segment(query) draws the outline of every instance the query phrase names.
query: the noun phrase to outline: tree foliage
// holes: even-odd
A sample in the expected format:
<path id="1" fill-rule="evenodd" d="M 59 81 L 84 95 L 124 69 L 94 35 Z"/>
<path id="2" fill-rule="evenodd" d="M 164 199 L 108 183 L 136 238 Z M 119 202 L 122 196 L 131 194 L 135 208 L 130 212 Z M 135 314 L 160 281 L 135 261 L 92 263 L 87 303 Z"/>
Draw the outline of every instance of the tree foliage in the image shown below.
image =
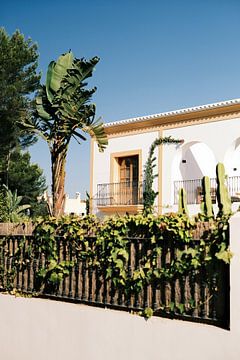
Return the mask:
<path id="1" fill-rule="evenodd" d="M 32 216 L 36 210 L 37 212 L 38 204 L 39 206 L 38 198 L 42 196 L 44 191 L 46 190 L 46 181 L 42 171 L 37 164 L 31 164 L 30 159 L 30 155 L 28 151 L 23 153 L 16 149 L 12 154 L 10 161 L 9 168 L 8 188 L 13 192 L 17 190 L 18 195 L 22 197 L 22 201 L 21 204 L 28 204 L 32 205 L 30 211 Z"/>
<path id="2" fill-rule="evenodd" d="M 29 204 L 27 204 L 21 205 L 22 199 L 23 197 L 17 195 L 17 189 L 13 192 L 5 186 L 4 185 L 5 191 L 5 206 L 6 210 L 5 217 L 4 221 L 9 222 L 18 222 L 25 219 L 26 218 L 25 213 L 26 215 L 25 211 L 31 207 Z"/>
<path id="3" fill-rule="evenodd" d="M 38 56 L 37 49 L 37 45 L 33 43 L 31 39 L 27 39 L 17 30 L 10 37 L 3 28 L 0 28 L 0 117 L 0 141 L 1 145 L 0 162 L 0 171 L 5 183 L 9 166 L 9 162 L 12 150 L 19 146 L 24 147 L 32 144 L 35 140 L 34 136 L 22 130 L 19 124 L 31 117 L 32 111 L 32 103 L 30 95 L 37 89 L 39 85 L 40 77 L 37 73 L 37 62 Z"/>
<path id="4" fill-rule="evenodd" d="M 0 96 L 0 132 L 1 144 L 11 148 L 16 146 L 16 144 L 28 145 L 33 139 L 32 135 L 27 134 L 19 128 L 18 123 L 31 116 L 31 106 L 32 104 L 29 95 L 35 91 L 39 85 L 40 77 L 36 71 L 38 63 L 37 62 L 38 56 L 37 49 L 37 45 L 33 43 L 31 39 L 26 40 L 22 34 L 18 30 L 10 37 L 3 28 L 0 28 L 0 85 L 1 89 Z"/>
<path id="5" fill-rule="evenodd" d="M 95 66 L 99 60 L 97 57 L 88 60 L 74 58 L 73 53 L 69 52 L 59 57 L 57 61 L 53 61 L 49 64 L 46 79 L 46 84 L 42 86 L 36 98 L 36 105 L 38 117 L 33 121 L 26 122 L 25 128 L 40 135 L 48 144 L 51 153 L 52 177 L 53 213 L 57 216 L 63 212 L 64 197 L 65 169 L 66 158 L 69 144 L 72 137 L 79 142 L 86 139 L 82 132 L 90 134 L 96 138 L 100 151 L 104 149 L 107 144 L 107 139 L 104 130 L 103 125 L 99 120 L 95 120 L 95 104 L 89 103 L 96 88 L 90 89 L 86 89 L 86 79 L 91 77 Z"/>

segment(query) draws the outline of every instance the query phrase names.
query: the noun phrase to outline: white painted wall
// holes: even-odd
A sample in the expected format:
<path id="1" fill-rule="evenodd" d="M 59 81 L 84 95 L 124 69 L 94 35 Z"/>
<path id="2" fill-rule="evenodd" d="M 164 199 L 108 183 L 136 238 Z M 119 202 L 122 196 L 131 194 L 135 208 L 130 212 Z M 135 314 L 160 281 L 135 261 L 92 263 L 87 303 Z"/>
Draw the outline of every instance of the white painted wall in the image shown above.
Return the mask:
<path id="1" fill-rule="evenodd" d="M 234 141 L 228 149 L 225 155 L 224 159 L 224 163 L 226 168 L 226 172 L 227 172 L 229 176 L 240 176 L 240 137 Z M 239 132 L 238 134 L 235 135 L 239 135 Z"/>
<path id="2" fill-rule="evenodd" d="M 80 193 L 76 193 L 76 197 L 74 198 L 69 198 L 69 196 L 67 194 L 65 198 L 64 209 L 64 214 L 68 215 L 72 213 L 79 215 L 86 214 L 86 202 L 82 201 L 81 198 Z"/>
<path id="3" fill-rule="evenodd" d="M 240 238 L 239 234 L 240 222 L 240 214 L 233 216 L 230 222 L 231 248 L 234 254 L 231 264 L 231 311 L 230 332 L 213 326 L 182 321 L 153 317 L 147 321 L 138 316 L 114 310 L 97 309 L 93 307 L 39 299 L 23 298 L 0 294 L 0 358 L 4 360 L 17 360 L 21 359 L 28 360 L 64 360 L 68 359 L 85 360 L 172 360 L 239 360 L 240 352 L 240 283 L 239 279 L 240 269 Z"/>
<path id="4" fill-rule="evenodd" d="M 184 139 L 184 144 L 176 146 L 172 145 L 163 147 L 163 212 L 175 211 L 176 207 L 174 204 L 174 191 L 173 184 L 174 180 L 187 180 L 201 178 L 205 175 L 215 178 L 215 167 L 218 162 L 224 162 L 229 176 L 240 176 L 240 118 L 222 121 L 188 126 L 164 130 L 163 136 L 171 136 L 177 139 Z M 110 183 L 110 157 L 111 153 L 142 149 L 143 161 L 143 169 L 147 158 L 150 145 L 158 136 L 158 131 L 135 135 L 121 136 L 109 140 L 109 144 L 104 153 L 99 153 L 97 145 L 94 146 L 93 197 L 97 195 L 97 184 L 106 183 Z M 194 205 L 189 208 L 191 214 L 199 212 L 199 205 Z M 97 213 L 96 202 L 93 201 L 94 212 Z M 154 185 L 154 189 L 157 190 L 157 179 L 155 179 Z M 181 163 L 183 159 L 187 160 L 186 164 Z"/>
<path id="5" fill-rule="evenodd" d="M 109 144 L 105 151 L 102 153 L 99 152 L 96 142 L 94 145 L 94 160 L 93 183 L 93 196 L 96 196 L 97 192 L 97 184 L 110 183 L 110 158 L 112 153 L 122 152 L 126 151 L 137 150 L 142 149 L 142 163 L 143 169 L 149 152 L 149 148 L 152 143 L 158 136 L 158 131 L 147 133 L 114 138 L 109 139 Z M 96 202 L 93 201 L 94 212 L 97 212 L 96 206 Z M 155 189 L 157 189 L 157 178 L 154 184 Z M 157 151 L 156 154 L 157 157 Z"/>
<path id="6" fill-rule="evenodd" d="M 215 164 L 219 162 L 225 162 L 229 176 L 240 175 L 240 166 L 238 154 L 240 154 L 239 141 L 235 142 L 239 138 L 240 130 L 240 118 L 222 121 L 189 126 L 165 130 L 163 136 L 171 136 L 175 138 L 184 139 L 184 144 L 179 147 L 177 153 L 175 148 L 169 147 L 163 147 L 163 205 L 170 205 L 170 210 L 172 209 L 174 192 L 173 187 L 173 181 L 185 179 L 192 173 L 192 175 L 189 179 L 199 178 L 200 173 L 201 174 L 215 177 Z M 180 170 L 179 166 L 192 168 L 192 171 L 186 170 L 184 177 L 184 170 Z M 239 173 L 229 171 L 235 167 L 239 169 Z M 182 165 L 182 160 L 186 157 L 187 163 Z M 198 163 L 198 167 L 196 167 L 196 160 Z M 234 150 L 236 155 L 233 157 Z M 164 211 L 170 211 L 169 208 Z"/>

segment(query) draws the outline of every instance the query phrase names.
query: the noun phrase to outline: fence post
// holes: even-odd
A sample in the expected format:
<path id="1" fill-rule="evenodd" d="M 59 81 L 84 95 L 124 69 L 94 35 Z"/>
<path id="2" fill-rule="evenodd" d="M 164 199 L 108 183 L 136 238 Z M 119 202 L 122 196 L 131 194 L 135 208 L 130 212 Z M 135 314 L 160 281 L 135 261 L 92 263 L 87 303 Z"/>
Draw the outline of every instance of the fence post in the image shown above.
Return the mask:
<path id="1" fill-rule="evenodd" d="M 240 338 L 240 212 L 238 212 L 233 216 L 231 217 L 230 222 L 230 249 L 233 254 L 233 258 L 231 259 L 230 270 L 230 330 L 238 333 L 238 338 Z"/>

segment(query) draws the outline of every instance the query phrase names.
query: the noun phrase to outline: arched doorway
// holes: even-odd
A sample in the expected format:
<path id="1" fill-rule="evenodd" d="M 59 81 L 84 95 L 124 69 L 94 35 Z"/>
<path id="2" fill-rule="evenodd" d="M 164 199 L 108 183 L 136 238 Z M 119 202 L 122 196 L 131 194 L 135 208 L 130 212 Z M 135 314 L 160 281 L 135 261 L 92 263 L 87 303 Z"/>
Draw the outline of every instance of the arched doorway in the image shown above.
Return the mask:
<path id="1" fill-rule="evenodd" d="M 226 173 L 228 176 L 228 188 L 231 198 L 233 202 L 239 202 L 240 200 L 240 138 L 237 138 L 231 145 L 226 152 L 224 159 L 224 166 L 225 164 Z"/>
<path id="2" fill-rule="evenodd" d="M 189 204 L 194 204 L 200 202 L 201 187 L 201 181 L 204 176 L 208 176 L 211 178 L 215 178 L 216 159 L 212 150 L 205 143 L 196 141 L 187 143 L 179 149 L 174 159 L 172 167 L 172 180 L 174 188 L 174 203 L 177 204 L 177 198 L 178 190 L 183 187 L 187 193 L 187 199 Z"/>

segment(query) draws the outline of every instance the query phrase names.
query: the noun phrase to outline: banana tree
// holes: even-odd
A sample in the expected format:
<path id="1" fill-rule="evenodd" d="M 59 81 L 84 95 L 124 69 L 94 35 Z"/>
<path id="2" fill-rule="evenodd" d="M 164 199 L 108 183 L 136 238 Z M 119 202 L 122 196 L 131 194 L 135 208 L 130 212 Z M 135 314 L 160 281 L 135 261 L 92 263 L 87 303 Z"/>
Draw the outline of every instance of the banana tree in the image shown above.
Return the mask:
<path id="1" fill-rule="evenodd" d="M 26 204 L 22 205 L 20 205 L 21 201 L 22 201 L 23 197 L 17 195 L 17 191 L 16 189 L 13 193 L 6 185 L 3 185 L 3 186 L 5 190 L 6 213 L 6 221 L 13 222 L 18 222 L 24 219 L 27 216 L 24 214 L 25 210 L 32 208 L 31 207 L 31 206 Z"/>
<path id="2" fill-rule="evenodd" d="M 103 151 L 107 144 L 107 138 L 104 131 L 103 124 L 100 119 L 95 120 L 95 105 L 90 102 L 92 95 L 96 90 L 96 88 L 86 89 L 86 79 L 91 77 L 95 66 L 98 62 L 100 58 L 96 57 L 89 60 L 74 58 L 73 53 L 69 52 L 60 56 L 57 61 L 53 61 L 49 64 L 46 79 L 46 84 L 42 85 L 36 98 L 36 104 L 37 116 L 25 123 L 25 127 L 31 132 L 35 132 L 47 142 L 51 153 L 52 183 L 53 215 L 58 216 L 63 213 L 64 199 L 65 169 L 66 159 L 69 143 L 73 137 L 77 142 L 86 140 L 84 133 L 87 133 L 95 137 L 100 151 Z"/>

